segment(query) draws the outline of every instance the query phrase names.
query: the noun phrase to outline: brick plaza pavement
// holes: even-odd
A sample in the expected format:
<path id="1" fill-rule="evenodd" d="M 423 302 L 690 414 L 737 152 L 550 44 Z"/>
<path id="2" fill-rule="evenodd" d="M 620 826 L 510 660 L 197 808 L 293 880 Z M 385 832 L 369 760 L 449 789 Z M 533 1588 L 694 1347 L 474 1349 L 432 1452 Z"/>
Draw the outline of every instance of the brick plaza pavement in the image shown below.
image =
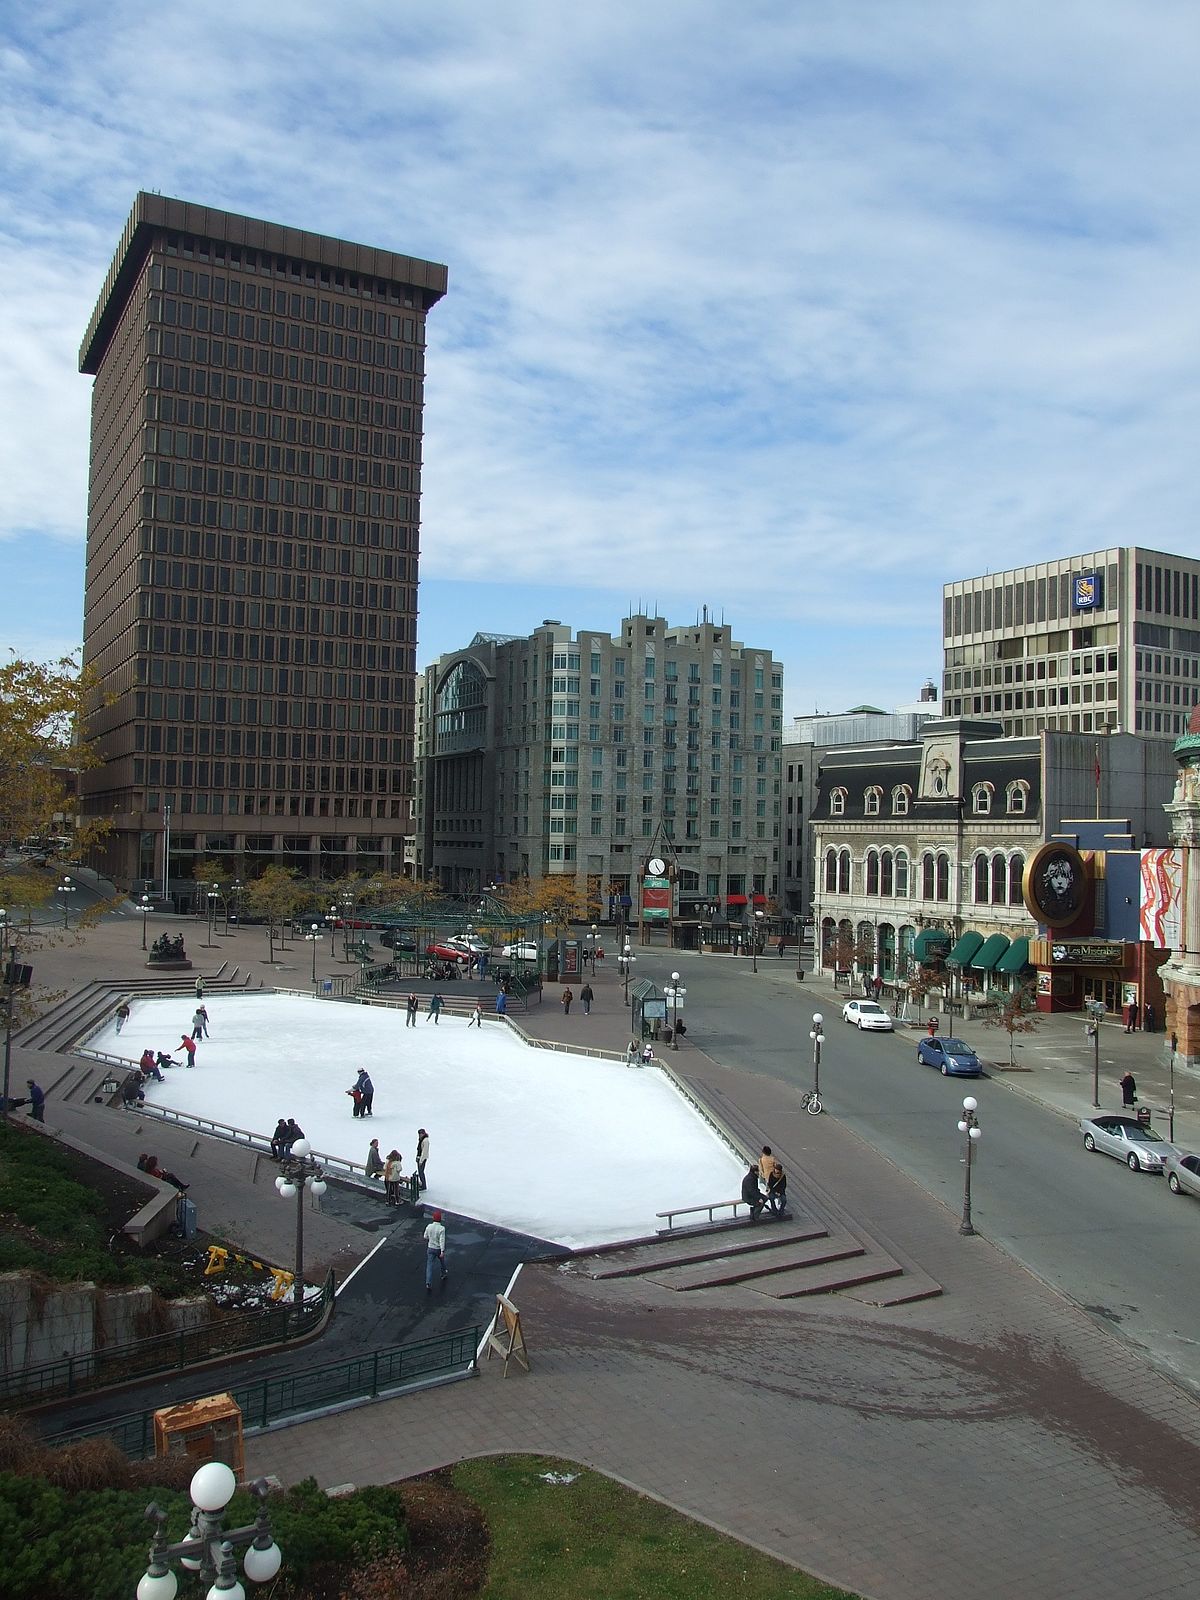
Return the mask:
<path id="1" fill-rule="evenodd" d="M 955 1217 L 832 1118 L 805 1119 L 787 1089 L 764 1075 L 727 1070 L 686 1046 L 679 1060 L 771 1133 L 777 1147 L 943 1284 L 941 1298 L 884 1311 L 845 1297 L 806 1305 L 766 1301 L 747 1287 L 674 1294 L 643 1279 L 596 1282 L 569 1266 L 526 1266 L 513 1291 L 526 1323 L 534 1372 L 502 1379 L 494 1362 L 477 1379 L 251 1438 L 247 1467 L 291 1480 L 314 1473 L 322 1483 L 389 1481 L 475 1454 L 534 1449 L 584 1462 L 779 1557 L 878 1600 L 936 1597 L 1191 1595 L 1200 1565 L 1200 1411 L 1182 1390 L 984 1239 L 958 1237 Z M 554 987 L 520 1025 L 565 1041 L 623 1048 L 627 1020 L 615 971 L 601 969 L 592 1017 L 562 1016 Z M 127 929 L 99 930 L 86 962 L 111 967 Z"/>

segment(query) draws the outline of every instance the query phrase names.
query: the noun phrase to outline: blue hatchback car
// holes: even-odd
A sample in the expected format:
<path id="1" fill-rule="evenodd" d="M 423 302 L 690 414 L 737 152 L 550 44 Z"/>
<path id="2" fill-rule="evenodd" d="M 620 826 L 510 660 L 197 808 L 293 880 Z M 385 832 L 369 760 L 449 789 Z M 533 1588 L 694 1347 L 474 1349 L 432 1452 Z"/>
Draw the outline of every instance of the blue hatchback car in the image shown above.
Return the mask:
<path id="1" fill-rule="evenodd" d="M 954 1037 L 933 1036 L 921 1039 L 917 1047 L 917 1061 L 938 1068 L 944 1076 L 954 1075 L 976 1077 L 981 1075 L 982 1069 L 975 1051 L 964 1040 Z"/>

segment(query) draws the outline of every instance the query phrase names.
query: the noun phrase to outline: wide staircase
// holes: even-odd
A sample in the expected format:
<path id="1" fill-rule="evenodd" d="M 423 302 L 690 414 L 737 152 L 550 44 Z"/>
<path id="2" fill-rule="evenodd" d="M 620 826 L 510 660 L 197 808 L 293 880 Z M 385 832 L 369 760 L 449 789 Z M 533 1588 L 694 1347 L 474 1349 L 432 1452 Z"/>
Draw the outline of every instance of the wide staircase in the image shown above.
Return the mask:
<path id="1" fill-rule="evenodd" d="M 788 1173 L 789 1217 L 750 1221 L 745 1212 L 731 1220 L 665 1228 L 656 1239 L 577 1255 L 572 1266 L 597 1280 L 639 1277 L 677 1292 L 738 1287 L 778 1300 L 837 1294 L 879 1307 L 897 1306 L 941 1295 L 941 1286 L 885 1237 L 849 1213 L 825 1188 L 809 1179 L 777 1144 L 776 1150 Z M 716 1089 L 682 1073 L 679 1081 L 698 1108 L 748 1162 L 769 1141 L 759 1127 Z"/>

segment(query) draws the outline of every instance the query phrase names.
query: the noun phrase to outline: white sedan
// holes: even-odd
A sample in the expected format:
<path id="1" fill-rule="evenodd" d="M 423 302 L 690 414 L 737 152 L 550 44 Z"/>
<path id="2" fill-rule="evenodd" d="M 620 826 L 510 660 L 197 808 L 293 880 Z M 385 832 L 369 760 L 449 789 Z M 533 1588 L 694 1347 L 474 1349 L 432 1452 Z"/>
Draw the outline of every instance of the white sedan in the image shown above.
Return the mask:
<path id="1" fill-rule="evenodd" d="M 507 958 L 530 962 L 536 962 L 539 958 L 539 947 L 536 943 L 528 942 L 517 942 L 504 945 L 502 953 Z"/>
<path id="2" fill-rule="evenodd" d="M 893 1031 L 894 1026 L 892 1016 L 874 1001 L 857 999 L 848 1001 L 843 1007 L 842 1014 L 844 1022 L 856 1024 L 859 1029 L 877 1031 Z"/>

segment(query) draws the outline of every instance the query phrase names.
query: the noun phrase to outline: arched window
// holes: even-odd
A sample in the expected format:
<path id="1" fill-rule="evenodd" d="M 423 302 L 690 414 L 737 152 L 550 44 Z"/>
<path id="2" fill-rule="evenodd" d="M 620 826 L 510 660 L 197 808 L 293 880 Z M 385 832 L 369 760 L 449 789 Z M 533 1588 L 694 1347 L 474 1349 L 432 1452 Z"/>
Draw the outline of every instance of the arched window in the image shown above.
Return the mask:
<path id="1" fill-rule="evenodd" d="M 890 850 L 882 852 L 880 859 L 880 894 L 885 897 L 891 897 L 894 892 L 893 854 Z"/>
<path id="2" fill-rule="evenodd" d="M 902 784 L 895 787 L 892 791 L 891 798 L 892 812 L 896 815 L 907 815 L 910 807 L 911 791 L 910 787 Z"/>
<path id="3" fill-rule="evenodd" d="M 1015 854 L 1009 857 L 1008 866 L 1008 904 L 1013 905 L 1020 905 L 1023 899 L 1022 888 L 1025 861 L 1023 855 Z"/>
<path id="4" fill-rule="evenodd" d="M 852 885 L 852 867 L 850 850 L 847 846 L 839 852 L 838 867 L 838 892 L 850 894 Z"/>
<path id="5" fill-rule="evenodd" d="M 1015 780 L 1008 785 L 1006 791 L 1007 811 L 1012 815 L 1024 815 L 1027 810 L 1029 786 L 1024 780 Z"/>
<path id="6" fill-rule="evenodd" d="M 980 854 L 975 857 L 973 864 L 973 899 L 976 904 L 987 904 L 989 897 L 989 863 L 986 855 Z"/>
<path id="7" fill-rule="evenodd" d="M 824 888 L 826 892 L 836 893 L 838 885 L 837 880 L 837 851 L 831 847 L 825 853 Z"/>
<path id="8" fill-rule="evenodd" d="M 847 792 L 844 788 L 839 787 L 832 790 L 830 796 L 830 809 L 831 815 L 838 816 L 844 815 Z"/>
<path id="9" fill-rule="evenodd" d="M 991 900 L 993 904 L 1004 904 L 1006 900 L 1007 876 L 1007 864 L 1004 856 L 998 853 L 992 856 L 991 865 Z"/>
<path id="10" fill-rule="evenodd" d="M 992 808 L 993 786 L 987 782 L 981 782 L 972 787 L 972 810 L 975 815 L 990 815 Z"/>
<path id="11" fill-rule="evenodd" d="M 941 901 L 947 901 L 949 897 L 950 867 L 949 857 L 944 853 L 938 853 L 935 864 L 936 877 L 935 898 Z"/>
<path id="12" fill-rule="evenodd" d="M 935 874 L 934 857 L 931 852 L 925 852 L 921 858 L 922 876 L 922 898 L 927 901 L 935 899 Z"/>
<path id="13" fill-rule="evenodd" d="M 876 816 L 880 814 L 882 802 L 882 789 L 877 786 L 871 786 L 866 789 L 864 795 L 864 811 L 866 816 Z"/>
<path id="14" fill-rule="evenodd" d="M 907 898 L 909 893 L 909 859 L 906 850 L 900 849 L 895 852 L 894 864 L 895 878 L 895 886 L 894 893 L 897 898 Z"/>
<path id="15" fill-rule="evenodd" d="M 435 749 L 440 752 L 476 747 L 484 743 L 487 727 L 487 681 L 481 669 L 472 661 L 460 660 L 452 666 L 436 692 L 434 710 Z"/>
<path id="16" fill-rule="evenodd" d="M 865 863 L 865 887 L 864 891 L 867 896 L 878 896 L 880 891 L 879 860 L 879 854 L 874 848 L 867 852 Z"/>

